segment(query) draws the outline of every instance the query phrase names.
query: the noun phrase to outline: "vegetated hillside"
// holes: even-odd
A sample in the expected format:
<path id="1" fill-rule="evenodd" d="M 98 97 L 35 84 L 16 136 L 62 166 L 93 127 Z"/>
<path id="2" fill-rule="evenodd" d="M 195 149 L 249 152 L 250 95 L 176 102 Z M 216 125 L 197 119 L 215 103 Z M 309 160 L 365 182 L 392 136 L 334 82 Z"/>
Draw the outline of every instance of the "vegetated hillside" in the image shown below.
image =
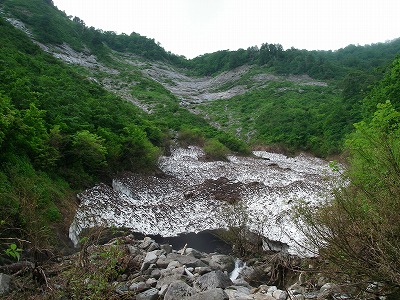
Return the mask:
<path id="1" fill-rule="evenodd" d="M 294 49 L 283 51 L 279 45 L 265 45 L 259 49 L 254 47 L 241 51 L 223 51 L 188 60 L 167 52 L 153 40 L 134 33 L 128 36 L 86 27 L 82 19 L 69 17 L 52 6 L 52 1 L 38 0 L 5 0 L 0 3 L 2 12 L 0 23 L 0 96 L 1 100 L 0 161 L 1 224 L 6 228 L 19 228 L 27 239 L 33 239 L 44 243 L 49 234 L 40 230 L 61 221 L 70 208 L 71 187 L 79 189 L 124 170 L 137 172 L 151 170 L 158 156 L 176 135 L 181 142 L 204 145 L 210 155 L 221 159 L 229 151 L 248 153 L 248 146 L 235 136 L 256 144 L 278 144 L 296 150 L 309 150 L 322 156 L 339 152 L 344 135 L 351 131 L 352 123 L 359 120 L 361 111 L 359 103 L 369 85 L 382 75 L 378 72 L 371 72 L 373 67 L 382 66 L 391 59 L 399 41 L 365 47 L 352 47 L 335 52 L 312 52 Z M 366 53 L 364 57 L 374 57 L 378 48 L 383 59 L 357 60 L 358 53 Z M 22 29 L 17 31 L 10 23 Z M 52 56 L 65 60 L 68 65 Z"/>
<path id="2" fill-rule="evenodd" d="M 28 3 L 20 0 L 6 0 L 3 5 L 4 9 L 10 16 L 24 22 L 38 41 L 54 47 L 49 51 L 55 53 L 54 45 L 68 44 L 75 53 L 94 53 L 103 66 L 110 68 L 115 72 L 94 69 L 82 71 L 88 76 L 95 78 L 109 90 L 133 102 L 140 107 L 153 113 L 162 109 L 167 112 L 178 108 L 171 108 L 181 102 L 191 111 L 204 117 L 215 126 L 240 137 L 251 144 L 277 144 L 293 151 L 304 150 L 323 156 L 340 152 L 344 136 L 352 130 L 352 124 L 360 119 L 360 101 L 370 85 L 381 77 L 381 72 L 400 50 L 400 40 L 361 47 L 352 45 L 337 51 L 310 51 L 295 49 L 284 50 L 281 45 L 264 43 L 261 47 L 251 47 L 234 51 L 221 51 L 203 55 L 191 60 L 167 52 L 153 40 L 134 33 L 130 35 L 122 35 L 86 27 L 83 21 L 77 17 L 67 16 L 55 8 L 50 1 L 33 0 Z M 306 82 L 304 75 L 324 82 L 314 85 Z M 143 73 L 148 79 L 136 85 Z M 169 109 L 163 101 L 173 98 Z M 206 102 L 221 99 L 226 101 Z M 244 147 L 236 144 L 235 149 Z M 179 110 L 179 115 L 187 112 Z M 199 108 L 198 102 L 204 103 Z"/>
<path id="3" fill-rule="evenodd" d="M 143 77 L 139 71 L 129 70 L 125 73 L 117 71 L 118 76 L 127 76 L 136 82 L 143 98 L 163 97 L 163 110 L 153 107 L 154 114 L 150 115 L 100 86 L 94 78 L 90 78 L 91 70 L 76 66 L 70 66 L 46 53 L 23 32 L 15 28 L 1 17 L 0 25 L 0 211 L 1 237 L 20 236 L 32 242 L 31 247 L 41 249 L 56 242 L 51 227 L 68 225 L 74 206 L 73 188 L 80 190 L 100 180 L 107 180 L 120 171 L 144 172 L 153 170 L 159 154 L 165 149 L 174 133 L 181 131 L 181 136 L 195 137 L 210 146 L 210 153 L 223 154 L 230 150 L 247 152 L 246 145 L 235 138 L 213 128 L 201 118 L 180 107 L 176 98 L 157 83 Z M 97 77 L 105 77 L 114 70 L 96 64 L 93 68 L 100 68 Z M 211 139 L 204 141 L 203 135 Z M 8 245 L 1 244 L 2 250 Z"/>
<path id="4" fill-rule="evenodd" d="M 319 253 L 323 261 L 327 262 L 324 267 L 326 272 L 341 282 L 350 280 L 352 285 L 364 291 L 377 295 L 390 295 L 387 299 L 400 299 L 400 276 L 399 271 L 400 261 L 399 257 L 400 239 L 398 233 L 400 229 L 400 221 L 398 211 L 400 207 L 400 100 L 400 59 L 396 58 L 382 80 L 377 83 L 363 101 L 363 120 L 355 125 L 355 130 L 346 141 L 346 149 L 349 154 L 349 165 L 346 175 L 349 184 L 335 192 L 333 201 L 323 207 L 315 208 L 303 206 L 299 210 L 299 216 L 302 221 L 298 224 L 307 235 L 312 248 L 320 249 Z M 370 289 L 372 283 L 379 283 L 376 288 Z"/>

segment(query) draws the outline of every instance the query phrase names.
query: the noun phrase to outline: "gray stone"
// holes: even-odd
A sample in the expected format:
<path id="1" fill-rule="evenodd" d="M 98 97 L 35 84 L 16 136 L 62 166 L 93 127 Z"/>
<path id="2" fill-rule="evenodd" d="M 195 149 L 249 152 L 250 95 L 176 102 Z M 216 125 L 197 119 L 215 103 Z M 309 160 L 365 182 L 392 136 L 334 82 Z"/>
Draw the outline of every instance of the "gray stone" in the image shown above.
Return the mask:
<path id="1" fill-rule="evenodd" d="M 252 278 L 253 272 L 254 274 L 254 269 L 253 267 L 245 266 L 240 270 L 240 272 L 238 278 L 242 278 L 247 281 L 248 281 L 248 279 Z"/>
<path id="2" fill-rule="evenodd" d="M 182 267 L 178 267 L 178 268 L 171 269 L 171 273 L 173 274 L 180 275 L 184 275 L 185 273 L 185 269 L 182 265 Z"/>
<path id="3" fill-rule="evenodd" d="M 169 284 L 166 284 L 162 286 L 161 287 L 158 294 L 159 296 L 164 297 L 167 290 L 169 286 Z"/>
<path id="4" fill-rule="evenodd" d="M 321 294 L 323 292 L 329 291 L 334 292 L 339 292 L 341 291 L 339 286 L 335 284 L 331 283 L 325 283 L 320 289 Z"/>
<path id="5" fill-rule="evenodd" d="M 159 279 L 161 276 L 161 271 L 158 269 L 154 269 L 153 271 L 152 269 L 151 275 L 150 273 L 151 277 L 152 277 L 156 279 Z"/>
<path id="6" fill-rule="evenodd" d="M 122 295 L 126 294 L 130 291 L 129 290 L 128 286 L 124 283 L 117 285 L 116 289 L 115 290 L 117 294 Z"/>
<path id="7" fill-rule="evenodd" d="M 150 245 L 151 243 L 155 243 L 156 242 L 149 237 L 145 237 L 143 240 L 143 242 L 138 246 L 143 249 L 147 249 Z"/>
<path id="8" fill-rule="evenodd" d="M 280 300 L 286 300 L 288 296 L 288 293 L 285 291 L 281 290 L 277 289 L 279 290 L 275 290 L 272 294 L 275 299 Z"/>
<path id="9" fill-rule="evenodd" d="M 0 273 L 0 295 L 4 295 L 8 293 L 10 290 L 10 284 L 11 278 L 10 276 L 6 274 Z"/>
<path id="10" fill-rule="evenodd" d="M 141 271 L 147 270 L 151 264 L 153 264 L 157 262 L 159 254 L 159 250 L 155 250 L 147 253 L 142 264 Z"/>
<path id="11" fill-rule="evenodd" d="M 160 247 L 158 243 L 154 242 L 153 241 L 147 249 L 147 251 L 152 251 L 156 250 L 161 248 Z"/>
<path id="12" fill-rule="evenodd" d="M 139 292 L 144 291 L 147 287 L 146 283 L 144 282 L 136 282 L 134 283 L 129 286 L 129 290 L 132 291 Z"/>
<path id="13" fill-rule="evenodd" d="M 155 287 L 157 283 L 157 279 L 153 278 L 150 278 L 146 280 L 146 285 L 150 287 Z"/>
<path id="14" fill-rule="evenodd" d="M 175 260 L 174 260 L 170 262 L 166 268 L 168 269 L 179 268 L 177 267 L 182 267 L 182 264 Z"/>
<path id="15" fill-rule="evenodd" d="M 232 256 L 224 255 L 213 255 L 211 258 L 210 262 L 209 264 L 211 268 L 215 269 L 219 269 L 223 271 L 232 272 L 235 266 L 235 262 L 233 257 Z"/>
<path id="16" fill-rule="evenodd" d="M 192 256 L 181 255 L 176 253 L 170 253 L 169 255 L 168 253 L 166 260 L 169 260 L 166 266 L 168 266 L 169 262 L 173 260 L 175 260 L 184 265 L 187 267 L 194 267 L 192 268 L 201 267 L 207 267 L 207 265 L 199 259 L 196 258 Z M 159 266 L 160 260 L 160 258 L 157 262 L 157 264 L 160 268 L 161 266 L 160 264 Z"/>
<path id="17" fill-rule="evenodd" d="M 257 293 L 253 295 L 253 299 L 256 300 L 276 300 L 271 294 Z"/>
<path id="18" fill-rule="evenodd" d="M 196 293 L 195 289 L 194 289 L 182 281 L 175 281 L 170 284 L 165 294 L 164 299 L 165 300 L 172 300 L 183 299 L 190 296 L 194 295 Z"/>
<path id="19" fill-rule="evenodd" d="M 209 267 L 196 267 L 194 270 L 194 272 L 198 274 L 203 275 L 212 271 L 213 270 Z"/>
<path id="20" fill-rule="evenodd" d="M 158 299 L 158 293 L 159 293 L 158 289 L 152 288 L 148 290 L 147 290 L 136 295 L 136 300 L 154 300 Z"/>
<path id="21" fill-rule="evenodd" d="M 267 291 L 267 292 L 272 294 L 276 291 L 278 290 L 276 286 L 270 286 Z"/>
<path id="22" fill-rule="evenodd" d="M 225 290 L 226 294 L 228 295 L 229 299 L 240 300 L 251 300 L 254 298 L 253 297 L 249 288 L 241 286 L 232 286 L 226 289 Z"/>
<path id="23" fill-rule="evenodd" d="M 237 280 L 233 280 L 233 284 L 236 286 L 243 286 L 249 288 L 251 287 L 248 282 L 247 282 L 243 279 L 235 279 Z"/>
<path id="24" fill-rule="evenodd" d="M 207 290 L 218 288 L 222 288 L 223 289 L 233 284 L 232 282 L 226 274 L 219 270 L 215 271 L 213 271 L 203 275 L 194 282 L 194 286 L 197 288 L 202 291 Z"/>
<path id="25" fill-rule="evenodd" d="M 161 277 L 157 283 L 156 288 L 160 288 L 164 285 L 168 285 L 176 281 L 184 280 L 185 279 L 182 275 L 174 274 L 166 274 L 162 276 Z"/>
<path id="26" fill-rule="evenodd" d="M 188 299 L 193 300 L 229 300 L 229 296 L 220 288 L 215 288 L 217 289 L 213 289 L 201 292 L 194 295 L 188 298 Z"/>
<path id="27" fill-rule="evenodd" d="M 301 294 L 299 294 L 291 296 L 291 300 L 305 300 L 305 296 Z"/>
<path id="28" fill-rule="evenodd" d="M 160 249 L 164 250 L 166 254 L 172 253 L 172 246 L 168 244 L 162 244 L 161 246 L 160 244 Z"/>
<path id="29" fill-rule="evenodd" d="M 128 247 L 128 252 L 129 250 L 130 255 L 135 256 L 141 253 L 142 252 L 144 251 L 137 248 L 138 247 L 131 245 L 126 246 Z"/>
<path id="30" fill-rule="evenodd" d="M 192 256 L 199 259 L 203 257 L 201 256 L 203 256 L 201 252 L 200 252 L 195 249 L 191 248 L 187 248 L 185 254 L 186 252 L 186 255 Z"/>
<path id="31" fill-rule="evenodd" d="M 306 288 L 302 286 L 298 283 L 296 283 L 291 286 L 290 286 L 288 290 L 291 291 L 291 292 L 293 295 L 302 294 L 306 292 Z"/>
<path id="32" fill-rule="evenodd" d="M 174 261 L 174 259 L 165 257 L 164 256 L 160 256 L 156 262 L 157 267 L 162 268 L 167 268 L 167 267 L 171 261 Z"/>

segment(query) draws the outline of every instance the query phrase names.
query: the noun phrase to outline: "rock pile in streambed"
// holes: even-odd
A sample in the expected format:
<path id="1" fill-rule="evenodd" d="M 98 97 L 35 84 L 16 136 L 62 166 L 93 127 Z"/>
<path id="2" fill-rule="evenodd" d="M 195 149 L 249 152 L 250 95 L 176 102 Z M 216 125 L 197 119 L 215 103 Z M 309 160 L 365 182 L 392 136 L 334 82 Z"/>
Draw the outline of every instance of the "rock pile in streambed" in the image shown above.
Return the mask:
<path id="1" fill-rule="evenodd" d="M 282 253 L 265 253 L 244 263 L 230 255 L 201 252 L 195 249 L 185 247 L 175 251 L 170 244 L 159 244 L 151 238 L 136 239 L 131 235 L 114 239 L 103 245 L 83 246 L 81 251 L 71 256 L 65 257 L 52 265 L 41 266 L 43 277 L 42 287 L 51 297 L 68 296 L 79 294 L 81 298 L 100 289 L 108 293 L 103 295 L 108 299 L 167 300 L 253 300 L 261 300 L 350 299 L 337 285 L 330 283 L 323 277 L 305 275 L 300 269 L 303 261 L 298 257 Z M 13 297 L 21 297 L 17 290 L 21 283 L 15 282 L 20 275 L 0 275 L 2 279 L 0 293 Z"/>

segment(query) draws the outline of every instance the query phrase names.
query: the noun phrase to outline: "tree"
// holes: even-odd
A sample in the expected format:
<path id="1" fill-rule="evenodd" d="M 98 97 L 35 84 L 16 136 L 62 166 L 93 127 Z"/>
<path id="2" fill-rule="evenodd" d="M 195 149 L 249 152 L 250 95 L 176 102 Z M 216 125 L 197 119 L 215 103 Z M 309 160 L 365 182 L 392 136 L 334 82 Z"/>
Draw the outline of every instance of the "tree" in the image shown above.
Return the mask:
<path id="1" fill-rule="evenodd" d="M 348 276 L 346 280 L 351 280 L 365 290 L 368 285 L 378 282 L 380 287 L 379 293 L 390 293 L 400 288 L 400 217 L 399 213 L 400 207 L 400 112 L 394 109 L 389 101 L 383 104 L 379 104 L 372 120 L 356 123 L 356 130 L 347 141 L 346 146 L 350 154 L 350 164 L 347 174 L 348 185 L 336 190 L 334 200 L 325 207 L 315 210 L 303 206 L 298 209 L 300 224 L 306 224 L 305 233 L 311 245 L 317 248 L 321 257 L 329 262 L 329 266 L 323 266 L 327 272 Z M 298 227 L 304 231 L 303 226 Z"/>
<path id="2" fill-rule="evenodd" d="M 73 135 L 72 140 L 72 151 L 75 161 L 79 163 L 90 173 L 99 171 L 107 165 L 106 157 L 107 151 L 104 145 L 103 146 L 104 141 L 101 137 L 86 130 L 81 131 Z"/>
<path id="3" fill-rule="evenodd" d="M 124 133 L 122 139 L 123 148 L 120 160 L 124 162 L 124 169 L 132 171 L 144 170 L 148 170 L 152 168 L 156 163 L 159 155 L 159 149 L 151 144 L 147 137 L 146 133 L 136 125 L 132 124 L 124 128 Z"/>

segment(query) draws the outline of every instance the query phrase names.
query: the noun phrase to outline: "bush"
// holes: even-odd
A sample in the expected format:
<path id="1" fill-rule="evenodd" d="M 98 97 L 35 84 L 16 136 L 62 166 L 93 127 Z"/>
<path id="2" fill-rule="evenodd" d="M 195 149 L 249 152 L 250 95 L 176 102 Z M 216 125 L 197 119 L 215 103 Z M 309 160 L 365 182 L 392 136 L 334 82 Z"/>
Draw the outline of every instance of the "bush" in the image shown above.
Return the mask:
<path id="1" fill-rule="evenodd" d="M 347 148 L 350 153 L 350 166 L 347 174 L 350 185 L 336 190 L 333 202 L 327 206 L 319 209 L 313 210 L 306 206 L 298 207 L 299 225 L 306 225 L 306 227 L 299 226 L 305 233 L 312 247 L 319 249 L 319 255 L 330 263 L 324 267 L 327 272 L 343 276 L 355 283 L 365 290 L 369 285 L 379 283 L 379 289 L 373 291 L 377 293 L 390 293 L 400 288 L 400 213 L 400 155 L 400 113 L 393 108 L 390 102 L 378 105 L 378 109 L 371 121 L 356 123 L 356 130 L 347 141 Z"/>
<path id="2" fill-rule="evenodd" d="M 183 146 L 184 147 L 186 147 L 190 145 L 196 145 L 201 147 L 204 145 L 205 139 L 203 134 L 200 129 L 194 129 L 184 128 L 179 132 L 178 137 L 179 144 Z"/>
<path id="3" fill-rule="evenodd" d="M 229 152 L 229 149 L 220 142 L 219 140 L 215 139 L 210 139 L 205 142 L 204 149 L 205 152 L 209 158 L 220 160 L 226 160 L 226 157 Z"/>

